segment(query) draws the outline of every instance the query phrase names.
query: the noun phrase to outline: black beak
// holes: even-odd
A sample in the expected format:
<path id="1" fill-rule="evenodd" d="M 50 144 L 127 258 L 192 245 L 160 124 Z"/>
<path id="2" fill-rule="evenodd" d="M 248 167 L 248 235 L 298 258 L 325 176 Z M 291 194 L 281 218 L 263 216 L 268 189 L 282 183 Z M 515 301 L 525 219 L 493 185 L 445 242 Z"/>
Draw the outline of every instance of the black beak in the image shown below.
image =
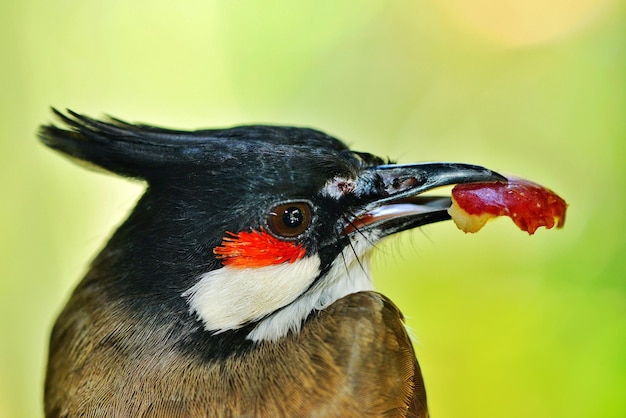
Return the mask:
<path id="1" fill-rule="evenodd" d="M 372 167 L 365 170 L 360 179 L 357 192 L 363 204 L 348 221 L 343 230 L 343 235 L 349 235 L 357 231 L 375 230 L 380 232 L 380 237 L 427 224 L 450 219 L 448 212 L 451 202 L 451 197 L 421 196 L 423 192 L 442 186 L 465 183 L 490 182 L 507 182 L 505 177 L 484 167 L 466 164 L 444 162 L 401 165 L 384 165 Z"/>

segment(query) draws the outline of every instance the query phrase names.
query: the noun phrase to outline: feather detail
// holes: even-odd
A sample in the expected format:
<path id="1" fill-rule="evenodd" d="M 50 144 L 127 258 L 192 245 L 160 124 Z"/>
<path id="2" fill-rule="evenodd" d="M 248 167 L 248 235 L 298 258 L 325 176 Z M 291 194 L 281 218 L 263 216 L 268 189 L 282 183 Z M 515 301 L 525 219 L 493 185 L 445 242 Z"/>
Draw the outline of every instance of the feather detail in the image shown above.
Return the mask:
<path id="1" fill-rule="evenodd" d="M 262 267 L 286 263 L 292 263 L 303 258 L 306 252 L 302 245 L 292 241 L 281 240 L 261 229 L 261 230 L 242 231 L 237 233 L 227 232 L 220 246 L 214 248 L 213 252 L 222 262 L 225 266 L 229 266 L 235 268 L 247 268 Z"/>

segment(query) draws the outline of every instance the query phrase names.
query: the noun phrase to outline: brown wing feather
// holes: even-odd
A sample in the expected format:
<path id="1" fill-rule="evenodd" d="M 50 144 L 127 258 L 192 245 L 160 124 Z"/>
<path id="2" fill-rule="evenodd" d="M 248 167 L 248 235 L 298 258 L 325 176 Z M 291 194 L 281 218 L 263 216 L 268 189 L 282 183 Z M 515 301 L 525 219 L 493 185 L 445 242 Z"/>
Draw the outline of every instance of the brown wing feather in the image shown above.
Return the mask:
<path id="1" fill-rule="evenodd" d="M 427 417 L 426 397 L 420 371 L 398 309 L 382 295 L 370 291 L 347 296 L 309 319 L 300 333 L 289 336 L 275 343 L 261 343 L 246 355 L 234 355 L 221 362 L 210 362 L 186 356 L 173 345 L 167 329 L 146 330 L 146 324 L 134 323 L 131 315 L 110 309 L 96 311 L 89 307 L 98 306 L 94 300 L 71 301 L 56 327 L 51 349 L 46 388 L 46 413 L 48 417 L 82 416 L 189 417 L 251 416 L 270 417 L 294 416 L 339 417 L 383 416 L 388 417 Z M 112 338 L 127 338 L 123 343 L 113 343 Z"/>
<path id="2" fill-rule="evenodd" d="M 371 292 L 364 292 L 351 295 L 338 301 L 325 312 L 320 314 L 319 326 L 326 330 L 328 338 L 326 344 L 341 348 L 339 355 L 335 360 L 343 373 L 351 382 L 353 391 L 350 396 L 360 401 L 362 409 L 358 411 L 358 415 L 397 417 L 414 416 L 427 417 L 426 397 L 420 369 L 404 325 L 402 314 L 390 300 L 379 294 Z"/>

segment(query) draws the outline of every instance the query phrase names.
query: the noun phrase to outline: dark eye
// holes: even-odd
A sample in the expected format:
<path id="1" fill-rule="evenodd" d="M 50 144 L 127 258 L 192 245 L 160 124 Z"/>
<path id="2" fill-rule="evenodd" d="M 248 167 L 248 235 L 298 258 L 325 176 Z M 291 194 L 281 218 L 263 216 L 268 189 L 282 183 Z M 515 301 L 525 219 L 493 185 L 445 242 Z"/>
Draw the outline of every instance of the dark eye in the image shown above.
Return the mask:
<path id="1" fill-rule="evenodd" d="M 268 225 L 272 233 L 279 237 L 290 238 L 294 238 L 305 232 L 311 223 L 311 209 L 309 204 L 305 202 L 289 202 L 275 206 L 270 212 L 268 218 Z"/>

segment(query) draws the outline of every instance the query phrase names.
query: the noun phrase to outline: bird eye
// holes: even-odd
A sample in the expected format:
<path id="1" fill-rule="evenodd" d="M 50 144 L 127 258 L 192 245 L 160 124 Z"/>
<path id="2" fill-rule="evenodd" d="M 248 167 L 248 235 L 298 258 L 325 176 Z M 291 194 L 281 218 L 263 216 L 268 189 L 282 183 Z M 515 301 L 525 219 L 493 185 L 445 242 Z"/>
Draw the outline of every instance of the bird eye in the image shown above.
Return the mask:
<path id="1" fill-rule="evenodd" d="M 311 223 L 311 209 L 309 204 L 305 202 L 289 202 L 280 204 L 271 209 L 268 218 L 268 226 L 272 233 L 279 237 L 286 238 L 294 238 L 305 232 Z"/>

